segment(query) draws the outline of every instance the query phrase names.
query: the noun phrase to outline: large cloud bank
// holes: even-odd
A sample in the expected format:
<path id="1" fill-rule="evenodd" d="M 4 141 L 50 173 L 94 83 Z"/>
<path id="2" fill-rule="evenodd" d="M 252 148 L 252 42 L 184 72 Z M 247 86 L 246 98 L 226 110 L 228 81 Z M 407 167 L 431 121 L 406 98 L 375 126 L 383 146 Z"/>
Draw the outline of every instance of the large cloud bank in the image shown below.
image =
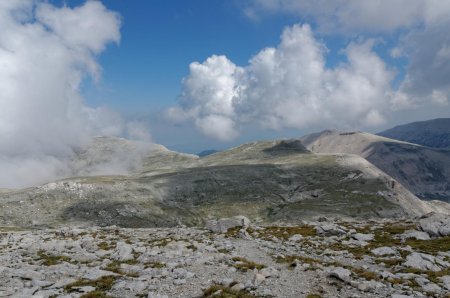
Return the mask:
<path id="1" fill-rule="evenodd" d="M 85 78 L 99 79 L 101 72 L 97 57 L 109 43 L 118 43 L 120 39 L 120 28 L 121 20 L 119 15 L 106 9 L 100 1 L 88 1 L 83 5 L 75 8 L 57 7 L 42 1 L 28 0 L 9 0 L 0 2 L 0 165 L 0 187 L 19 187 L 42 182 L 68 174 L 67 161 L 76 149 L 86 143 L 94 135 L 122 135 L 127 133 L 127 126 L 131 127 L 130 132 L 140 130 L 134 125 L 128 125 L 116 114 L 104 108 L 92 108 L 85 105 L 80 94 L 80 85 Z"/>
<path id="2" fill-rule="evenodd" d="M 447 31 L 450 25 L 450 2 L 435 0 L 352 1 L 344 0 L 331 1 L 325 0 L 248 0 L 244 12 L 251 18 L 261 21 L 266 15 L 283 13 L 297 15 L 299 19 L 313 22 L 321 36 L 337 35 L 350 40 L 349 45 L 340 52 L 345 56 L 338 65 L 333 67 L 327 66 L 328 51 L 324 42 L 317 38 L 309 25 L 296 25 L 286 28 L 282 34 L 280 45 L 264 49 L 251 58 L 247 66 L 238 66 L 224 56 L 212 56 L 202 63 L 195 62 L 190 65 L 190 73 L 184 80 L 179 104 L 169 110 L 169 116 L 176 121 L 193 121 L 198 129 L 207 136 L 226 141 L 236 137 L 242 127 L 249 123 L 256 123 L 265 128 L 279 129 L 284 128 L 305 129 L 330 127 L 363 129 L 376 127 L 384 123 L 398 111 L 405 109 L 421 108 L 431 105 L 447 105 L 450 92 L 450 37 Z M 389 50 L 393 59 L 407 59 L 407 65 L 400 82 L 397 77 L 399 70 L 391 67 L 374 49 L 377 43 L 382 43 L 385 36 L 395 40 L 395 46 Z"/>
<path id="3" fill-rule="evenodd" d="M 327 32 L 356 33 L 367 32 L 389 32 L 402 28 L 407 29 L 415 26 L 424 24 L 429 27 L 441 24 L 448 21 L 450 9 L 450 1 L 440 0 L 397 0 L 383 1 L 361 0 L 253 0 L 248 0 L 245 8 L 245 12 L 250 18 L 261 19 L 266 14 L 284 13 L 293 14 L 315 21 L 318 25 L 320 31 Z"/>
<path id="4" fill-rule="evenodd" d="M 224 141 L 232 139 L 239 134 L 239 125 L 251 122 L 257 122 L 263 127 L 275 129 L 284 128 L 301 128 L 319 126 L 367 126 L 378 125 L 384 121 L 385 109 L 389 107 L 398 95 L 389 88 L 395 74 L 373 50 L 374 40 L 350 43 L 343 51 L 348 61 L 333 68 L 326 67 L 326 46 L 315 37 L 309 25 L 295 25 L 284 30 L 280 44 L 275 48 L 266 48 L 253 57 L 247 66 L 243 67 L 236 65 L 224 56 L 212 56 L 203 63 L 194 62 L 190 66 L 190 74 L 184 81 L 180 105 L 169 110 L 170 117 L 176 120 L 184 120 L 193 119 L 198 129 L 206 135 Z"/>

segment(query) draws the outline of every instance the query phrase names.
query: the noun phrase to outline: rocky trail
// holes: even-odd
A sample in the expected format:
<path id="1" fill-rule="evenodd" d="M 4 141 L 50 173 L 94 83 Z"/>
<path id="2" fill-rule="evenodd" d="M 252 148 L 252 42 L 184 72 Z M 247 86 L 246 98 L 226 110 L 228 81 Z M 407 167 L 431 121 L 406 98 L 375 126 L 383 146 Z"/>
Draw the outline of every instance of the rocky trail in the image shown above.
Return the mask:
<path id="1" fill-rule="evenodd" d="M 85 228 L 65 227 L 60 229 L 19 231 L 5 228 L 0 230 L 0 297 L 310 297 L 450 297 L 450 220 L 446 216 L 434 214 L 417 220 L 406 220 L 346 221 L 338 219 L 324 218 L 294 226 L 279 224 L 275 226 L 261 226 L 249 224 L 248 218 L 240 217 L 208 221 L 205 228 L 189 228 L 185 227 L 129 229 L 114 227 L 97 227 Z"/>

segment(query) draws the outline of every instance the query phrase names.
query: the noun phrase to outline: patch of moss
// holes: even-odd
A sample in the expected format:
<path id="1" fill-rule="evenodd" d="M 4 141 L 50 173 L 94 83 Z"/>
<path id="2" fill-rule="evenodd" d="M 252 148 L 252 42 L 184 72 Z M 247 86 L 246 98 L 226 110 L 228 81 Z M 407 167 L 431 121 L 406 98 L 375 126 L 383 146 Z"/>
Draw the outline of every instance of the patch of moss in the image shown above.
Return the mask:
<path id="1" fill-rule="evenodd" d="M 148 268 L 152 268 L 159 269 L 167 267 L 165 263 L 157 262 L 146 262 L 144 265 L 144 266 L 146 269 Z"/>
<path id="2" fill-rule="evenodd" d="M 38 257 L 42 260 L 42 265 L 46 266 L 50 266 L 60 264 L 61 262 L 74 263 L 70 257 L 58 255 L 49 255 L 44 252 L 44 251 L 41 250 L 37 252 Z"/>
<path id="3" fill-rule="evenodd" d="M 196 248 L 198 247 L 192 244 L 189 245 L 185 247 L 188 249 L 190 249 L 195 252 L 195 250 L 196 252 L 198 248 Z"/>
<path id="4" fill-rule="evenodd" d="M 116 281 L 118 277 L 116 276 L 103 276 L 99 278 L 94 280 L 85 279 L 81 279 L 65 286 L 64 289 L 67 292 L 72 292 L 76 291 L 76 288 L 80 287 L 91 286 L 96 288 L 96 292 L 105 292 L 110 290 Z"/>
<path id="5" fill-rule="evenodd" d="M 318 294 L 309 294 L 305 297 L 308 298 L 322 298 L 322 296 Z"/>
<path id="6" fill-rule="evenodd" d="M 447 276 L 445 275 L 450 275 L 450 268 L 445 269 L 440 271 L 422 270 L 414 268 L 406 268 L 402 271 L 408 273 L 412 273 L 420 275 L 426 275 L 429 280 L 434 283 L 438 284 L 442 283 L 440 279 L 440 277 Z"/>
<path id="7" fill-rule="evenodd" d="M 134 277 L 139 277 L 139 274 L 135 273 L 128 273 L 124 272 L 121 268 L 121 264 L 123 264 L 134 265 L 139 263 L 137 260 L 133 259 L 132 260 L 124 261 L 119 261 L 115 260 L 110 263 L 105 267 L 102 269 L 109 271 L 119 274 L 123 276 Z"/>
<path id="8" fill-rule="evenodd" d="M 407 239 L 405 243 L 407 245 L 411 246 L 415 251 L 419 251 L 425 253 L 435 255 L 439 252 L 445 251 L 449 251 L 450 249 L 450 236 L 446 236 L 448 237 L 434 238 L 436 239 L 425 240 Z"/>
<path id="9" fill-rule="evenodd" d="M 83 295 L 79 297 L 82 298 L 113 298 L 112 296 L 108 296 L 104 291 L 93 291 Z"/>
<path id="10" fill-rule="evenodd" d="M 395 246 L 398 247 L 403 246 L 400 240 L 395 238 L 395 236 L 403 233 L 408 230 L 414 229 L 415 225 L 410 224 L 406 223 L 390 223 L 370 231 L 369 226 L 363 227 L 363 230 L 359 230 L 359 232 L 364 233 L 374 233 L 374 239 L 368 242 L 369 244 L 365 246 L 352 247 L 344 245 L 338 242 L 326 247 L 336 251 L 341 251 L 346 250 L 354 255 L 355 258 L 360 259 L 367 255 L 371 255 L 371 250 L 377 248 L 386 246 L 389 247 Z M 407 252 L 399 251 L 403 258 L 409 253 Z"/>
<path id="11" fill-rule="evenodd" d="M 163 247 L 164 247 L 168 245 L 169 243 L 173 241 L 173 239 L 171 238 L 165 238 L 161 239 L 153 239 L 146 242 L 152 246 Z"/>
<path id="12" fill-rule="evenodd" d="M 313 264 L 322 263 L 321 261 L 310 257 L 294 255 L 290 255 L 288 256 L 279 256 L 275 258 L 275 261 L 278 263 L 285 263 L 289 264 L 290 267 L 294 267 L 296 266 L 296 262 L 304 263 L 308 264 L 313 265 Z"/>
<path id="13" fill-rule="evenodd" d="M 265 240 L 271 240 L 275 237 L 283 240 L 287 240 L 293 236 L 298 234 L 305 237 L 312 236 L 318 236 L 315 228 L 311 226 L 305 226 L 283 227 L 278 227 L 274 226 L 266 227 L 260 230 L 251 231 L 251 232 L 247 231 L 252 235 Z"/>
<path id="14" fill-rule="evenodd" d="M 374 272 L 365 270 L 361 268 L 352 268 L 353 273 L 360 277 L 370 281 L 371 280 L 373 280 L 378 281 L 383 279 L 379 276 L 379 275 Z"/>
<path id="15" fill-rule="evenodd" d="M 376 260 L 375 258 L 375 263 L 379 264 L 384 263 L 386 267 L 394 267 L 401 264 L 404 260 L 400 258 L 377 258 Z"/>
<path id="16" fill-rule="evenodd" d="M 235 291 L 228 287 L 226 287 L 219 285 L 213 285 L 209 287 L 203 292 L 202 298 L 207 298 L 255 298 L 257 297 L 244 290 L 239 291 Z"/>
<path id="17" fill-rule="evenodd" d="M 218 250 L 219 253 L 228 254 L 230 253 L 230 250 L 223 248 L 219 249 Z"/>
<path id="18" fill-rule="evenodd" d="M 259 269 L 258 270 L 265 268 L 266 266 L 262 264 L 259 264 L 257 263 L 241 257 L 233 257 L 232 260 L 234 263 L 231 265 L 235 268 L 241 271 L 245 272 L 249 270 Z"/>
<path id="19" fill-rule="evenodd" d="M 224 236 L 227 238 L 234 238 L 238 236 L 239 232 L 242 228 L 242 227 L 237 226 L 239 227 L 236 227 L 228 229 Z"/>
<path id="20" fill-rule="evenodd" d="M 105 241 L 103 241 L 96 245 L 101 249 L 104 250 L 111 250 L 115 248 L 116 248 L 117 244 L 116 242 L 111 242 L 109 243 Z"/>

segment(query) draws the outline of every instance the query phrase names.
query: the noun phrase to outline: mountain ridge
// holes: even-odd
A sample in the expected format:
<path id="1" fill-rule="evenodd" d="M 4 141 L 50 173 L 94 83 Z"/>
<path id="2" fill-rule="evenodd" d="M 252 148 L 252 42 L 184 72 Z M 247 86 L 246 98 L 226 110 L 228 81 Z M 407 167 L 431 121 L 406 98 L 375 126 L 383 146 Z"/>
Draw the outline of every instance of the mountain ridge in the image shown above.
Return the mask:
<path id="1" fill-rule="evenodd" d="M 366 159 L 399 182 L 422 199 L 436 199 L 449 201 L 450 195 L 450 151 L 445 149 L 437 149 L 375 135 L 363 132 L 344 132 L 327 130 L 325 131 L 305 136 L 300 139 L 310 151 L 317 153 L 345 153 L 358 155 Z"/>
<path id="2" fill-rule="evenodd" d="M 414 122 L 396 126 L 390 129 L 377 133 L 378 135 L 394 139 L 401 140 L 429 147 L 438 148 L 450 148 L 450 118 L 439 118 L 430 120 Z"/>

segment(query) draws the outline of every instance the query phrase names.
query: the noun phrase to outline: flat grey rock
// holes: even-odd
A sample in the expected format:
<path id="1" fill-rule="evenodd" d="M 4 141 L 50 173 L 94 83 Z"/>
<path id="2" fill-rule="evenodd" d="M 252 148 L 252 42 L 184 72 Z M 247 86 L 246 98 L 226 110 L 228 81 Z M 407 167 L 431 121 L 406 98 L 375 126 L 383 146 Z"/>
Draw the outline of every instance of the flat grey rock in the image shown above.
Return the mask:
<path id="1" fill-rule="evenodd" d="M 422 230 L 427 233 L 431 236 L 437 237 L 442 236 L 446 236 L 450 235 L 450 216 L 442 214 L 431 214 L 419 220 L 419 225 Z"/>
<path id="2" fill-rule="evenodd" d="M 371 250 L 371 253 L 377 256 L 395 255 L 397 252 L 396 250 L 390 247 L 381 247 Z"/>
<path id="3" fill-rule="evenodd" d="M 439 271 L 442 269 L 436 264 L 436 260 L 434 256 L 426 254 L 413 252 L 415 253 L 408 255 L 405 264 L 405 266 L 414 268 L 426 271 L 427 270 L 435 271 Z"/>

